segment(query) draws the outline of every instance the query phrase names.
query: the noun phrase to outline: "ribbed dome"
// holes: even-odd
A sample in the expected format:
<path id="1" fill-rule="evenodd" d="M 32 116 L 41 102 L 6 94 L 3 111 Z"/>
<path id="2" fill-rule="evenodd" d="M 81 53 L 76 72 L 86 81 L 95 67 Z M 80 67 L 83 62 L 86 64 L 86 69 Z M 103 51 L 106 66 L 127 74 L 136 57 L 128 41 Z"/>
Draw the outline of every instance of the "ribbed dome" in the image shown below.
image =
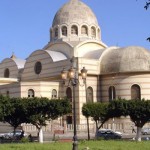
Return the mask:
<path id="1" fill-rule="evenodd" d="M 106 74 L 120 72 L 135 72 L 146 71 L 150 71 L 150 55 L 149 51 L 141 47 L 131 46 L 129 47 L 115 49 L 111 49 L 107 51 L 107 49 L 103 54 L 101 60 L 101 72 L 102 74 Z"/>
<path id="2" fill-rule="evenodd" d="M 63 6 L 63 7 L 59 9 L 54 18 L 52 27 L 59 25 L 66 24 L 68 25 L 72 23 L 76 23 L 80 25 L 82 24 L 93 25 L 98 26 L 98 23 L 96 18 L 94 14 L 90 8 L 82 2 L 78 0 L 70 0 L 69 2 L 64 5 Z"/>

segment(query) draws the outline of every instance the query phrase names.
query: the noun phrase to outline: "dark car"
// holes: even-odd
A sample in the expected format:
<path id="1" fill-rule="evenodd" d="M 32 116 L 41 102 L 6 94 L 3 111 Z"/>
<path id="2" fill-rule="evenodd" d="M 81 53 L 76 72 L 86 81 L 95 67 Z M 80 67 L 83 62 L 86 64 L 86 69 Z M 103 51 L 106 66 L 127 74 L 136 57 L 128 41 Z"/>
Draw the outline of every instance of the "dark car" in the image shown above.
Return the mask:
<path id="1" fill-rule="evenodd" d="M 122 135 L 111 130 L 99 130 L 96 135 L 97 138 L 101 138 L 106 140 L 111 139 L 121 139 L 122 137 Z"/>
<path id="2" fill-rule="evenodd" d="M 8 139 L 16 138 L 20 138 L 28 136 L 28 134 L 21 130 L 16 130 L 14 133 L 14 131 L 7 133 L 6 132 L 3 136 L 3 138 Z"/>

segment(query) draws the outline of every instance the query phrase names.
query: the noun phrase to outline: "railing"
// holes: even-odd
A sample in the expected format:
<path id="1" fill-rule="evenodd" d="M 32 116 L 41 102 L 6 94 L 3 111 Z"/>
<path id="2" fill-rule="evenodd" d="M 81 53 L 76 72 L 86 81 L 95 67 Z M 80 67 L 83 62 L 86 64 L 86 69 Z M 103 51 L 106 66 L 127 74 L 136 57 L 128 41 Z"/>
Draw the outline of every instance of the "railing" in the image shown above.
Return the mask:
<path id="1" fill-rule="evenodd" d="M 133 123 L 129 122 L 124 122 L 126 123 L 105 123 L 102 128 L 109 129 L 113 129 L 114 126 L 115 131 L 120 131 L 124 133 L 127 133 L 132 131 L 132 127 Z M 64 127 L 57 124 L 58 125 L 54 124 L 50 124 L 48 125 L 44 127 L 43 126 L 43 131 L 46 132 L 55 132 L 56 130 L 59 131 L 69 132 L 73 132 L 74 128 L 73 124 L 69 124 L 64 126 Z M 32 132 L 38 132 L 37 128 L 31 124 L 23 124 L 23 127 L 24 131 L 29 132 L 29 133 Z M 77 131 L 86 132 L 87 132 L 87 124 L 80 124 L 82 125 L 77 125 Z M 96 127 L 95 124 L 89 124 L 89 126 L 90 132 L 94 132 L 96 131 Z M 150 127 L 150 123 L 148 123 L 143 127 Z"/>

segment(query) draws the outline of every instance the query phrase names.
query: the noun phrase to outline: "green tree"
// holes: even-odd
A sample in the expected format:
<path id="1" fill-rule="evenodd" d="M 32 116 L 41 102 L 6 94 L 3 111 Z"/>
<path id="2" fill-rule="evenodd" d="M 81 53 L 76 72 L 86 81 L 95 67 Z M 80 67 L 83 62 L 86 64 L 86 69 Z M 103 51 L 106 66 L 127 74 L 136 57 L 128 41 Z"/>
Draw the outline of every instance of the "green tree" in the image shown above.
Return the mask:
<path id="1" fill-rule="evenodd" d="M 147 4 L 143 7 L 147 10 L 149 8 L 150 4 L 150 0 L 147 0 L 146 3 Z M 150 37 L 149 37 L 147 39 L 150 43 Z"/>
<path id="2" fill-rule="evenodd" d="M 46 98 L 42 97 L 40 98 L 34 97 L 36 98 L 32 98 L 28 99 L 27 114 L 28 118 L 28 122 L 36 126 L 38 130 L 39 140 L 40 143 L 43 143 L 43 134 L 42 127 L 45 126 L 46 126 L 46 122 L 49 121 L 53 120 L 61 116 L 71 112 L 71 107 L 69 101 L 65 100 L 56 99 L 50 100 Z"/>
<path id="3" fill-rule="evenodd" d="M 42 127 L 45 126 L 46 126 L 46 121 L 49 120 L 48 115 L 48 106 L 49 100 L 46 98 L 39 98 L 35 97 L 33 98 L 28 98 L 27 103 L 27 109 L 26 113 L 27 119 L 27 123 L 31 123 L 31 124 L 35 125 L 38 130 L 39 142 L 42 143 L 43 143 L 43 134 Z"/>
<path id="4" fill-rule="evenodd" d="M 137 126 L 137 132 L 136 139 L 137 141 L 141 141 L 141 130 L 144 125 L 150 120 L 150 100 L 132 100 L 118 99 L 120 100 L 115 100 L 110 103 L 108 107 L 108 118 L 118 117 L 125 116 L 130 116 L 131 121 L 134 122 L 135 126 Z"/>
<path id="5" fill-rule="evenodd" d="M 10 108 L 9 110 L 10 106 L 10 102 L 9 97 L 8 97 L 1 95 L 0 96 L 0 121 L 4 121 L 4 116 L 5 116 L 10 113 Z M 9 111 L 6 111 L 7 108 Z"/>
<path id="6" fill-rule="evenodd" d="M 141 141 L 141 130 L 144 125 L 150 120 L 150 100 L 146 100 L 142 99 L 143 100 L 132 100 L 128 101 L 128 105 L 129 115 L 132 121 L 134 122 L 135 126 L 137 126 L 137 132 L 136 139 L 137 141 Z"/>
<path id="7" fill-rule="evenodd" d="M 121 99 L 111 101 L 108 106 L 107 111 L 107 117 L 110 118 L 114 118 L 114 117 L 118 118 L 122 116 L 128 116 L 129 114 L 128 105 L 128 101 L 126 99 L 122 99 L 120 98 Z"/>
<path id="8" fill-rule="evenodd" d="M 14 129 L 14 131 L 15 131 L 17 127 L 23 123 L 27 122 L 26 121 L 26 113 L 25 115 L 26 108 L 24 104 L 24 100 L 23 100 L 20 98 L 11 98 L 2 96 L 0 97 L 1 101 L 1 103 L 0 101 L 2 112 L 3 112 L 2 121 L 9 123 Z"/>
<path id="9" fill-rule="evenodd" d="M 147 10 L 149 8 L 150 4 L 150 0 L 148 0 L 147 2 L 146 0 L 146 5 L 143 7 Z"/>
<path id="10" fill-rule="evenodd" d="M 95 121 L 96 125 L 96 132 L 101 128 L 106 121 L 108 121 L 108 119 L 109 119 L 107 115 L 108 113 L 107 114 L 108 103 L 102 103 L 99 102 L 95 103 L 89 103 L 85 104 L 83 109 L 82 110 L 83 114 L 85 117 L 89 117 L 89 116 Z M 100 126 L 99 124 L 100 122 Z"/>
<path id="11" fill-rule="evenodd" d="M 90 140 L 90 135 L 89 124 L 90 110 L 88 106 L 90 105 L 88 104 L 84 104 L 82 108 L 82 114 L 86 117 L 87 121 L 87 128 L 88 136 L 88 140 Z"/>

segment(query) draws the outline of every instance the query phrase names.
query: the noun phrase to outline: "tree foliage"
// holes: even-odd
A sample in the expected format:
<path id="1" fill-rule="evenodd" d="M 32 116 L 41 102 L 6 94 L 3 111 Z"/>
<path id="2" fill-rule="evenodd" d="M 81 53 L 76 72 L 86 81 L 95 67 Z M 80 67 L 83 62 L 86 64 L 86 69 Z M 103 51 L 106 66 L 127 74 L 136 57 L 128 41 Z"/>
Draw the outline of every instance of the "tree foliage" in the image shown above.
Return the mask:
<path id="1" fill-rule="evenodd" d="M 150 0 L 147 0 L 146 3 L 147 4 L 143 7 L 147 10 L 149 8 L 150 4 Z M 149 37 L 147 39 L 150 43 L 150 37 Z"/>
<path id="2" fill-rule="evenodd" d="M 148 0 L 147 2 L 146 0 L 146 5 L 143 7 L 147 10 L 149 8 L 150 4 L 150 0 Z"/>
<path id="3" fill-rule="evenodd" d="M 108 103 L 102 103 L 98 102 L 96 103 L 88 103 L 83 105 L 82 109 L 82 113 L 87 119 L 87 117 L 91 117 L 95 122 L 96 124 L 96 128 L 99 129 L 102 127 L 105 122 L 109 119 L 107 115 L 107 113 Z M 100 121 L 100 125 L 98 125 L 99 123 Z"/>
<path id="4" fill-rule="evenodd" d="M 133 100 L 129 101 L 129 107 L 128 105 L 129 115 L 131 119 L 135 124 L 137 127 L 141 127 L 142 128 L 150 119 L 150 100 L 146 100 L 142 99 L 143 100 Z"/>
<path id="5" fill-rule="evenodd" d="M 20 98 L 12 98 L 6 97 L 1 95 L 0 98 L 0 104 L 1 110 L 3 113 L 2 118 L 1 116 L 1 121 L 3 121 L 9 123 L 14 129 L 14 130 L 22 123 L 26 122 L 26 116 L 25 112 L 26 108 L 24 104 L 24 101 Z"/>
<path id="6" fill-rule="evenodd" d="M 71 112 L 71 107 L 69 101 L 66 99 L 61 99 L 50 100 L 46 98 L 40 97 L 42 98 L 33 97 L 35 98 L 11 98 L 0 95 L 0 121 L 3 121 L 8 123 L 15 128 L 17 128 L 20 124 L 25 123 L 30 123 L 34 125 L 38 128 L 40 126 L 44 126 L 46 125 L 46 121 L 55 119 L 61 116 Z"/>
<path id="7" fill-rule="evenodd" d="M 108 118 L 112 118 L 116 117 L 116 118 L 121 116 L 125 116 L 129 115 L 128 105 L 128 101 L 124 99 L 119 98 L 121 99 L 111 101 L 111 103 L 109 103 L 108 108 L 107 116 Z"/>
<path id="8" fill-rule="evenodd" d="M 63 115 L 67 114 L 71 112 L 71 107 L 69 101 L 65 99 L 56 99 L 50 100 L 46 98 L 42 97 L 40 98 L 34 97 L 36 98 L 32 98 L 28 99 L 27 114 L 28 118 L 28 122 L 32 123 L 34 125 L 38 128 L 42 127 L 40 126 L 45 126 L 47 121 L 53 120 Z"/>
<path id="9" fill-rule="evenodd" d="M 2 95 L 0 95 L 0 121 L 4 121 L 4 116 L 6 116 L 6 115 L 11 113 L 11 111 L 10 106 L 11 108 L 10 101 L 8 99 L 10 98 Z"/>
<path id="10" fill-rule="evenodd" d="M 7 112 L 11 111 L 10 112 L 10 113 L 4 116 L 4 120 L 10 124 L 10 125 L 14 127 L 15 130 L 20 124 L 26 122 L 26 113 L 25 115 L 26 108 L 24 104 L 24 102 L 25 101 L 21 100 L 21 98 L 11 98 L 10 101 L 10 106 L 9 111 L 7 107 L 6 109 Z"/>
<path id="11" fill-rule="evenodd" d="M 130 116 L 131 121 L 133 121 L 137 127 L 143 127 L 150 119 L 150 100 L 143 100 L 145 99 L 139 100 L 133 100 L 117 99 L 119 100 L 115 100 L 110 103 L 108 107 L 108 117 L 113 118 L 113 117 Z"/>
<path id="12" fill-rule="evenodd" d="M 130 116 L 131 121 L 134 122 L 135 126 L 137 126 L 137 132 L 136 139 L 137 141 L 141 141 L 141 130 L 144 125 L 150 120 L 150 100 L 128 100 L 128 101 L 124 99 L 125 100 L 120 99 L 111 102 L 108 107 L 108 115 L 110 118 L 117 117 L 126 116 Z"/>

